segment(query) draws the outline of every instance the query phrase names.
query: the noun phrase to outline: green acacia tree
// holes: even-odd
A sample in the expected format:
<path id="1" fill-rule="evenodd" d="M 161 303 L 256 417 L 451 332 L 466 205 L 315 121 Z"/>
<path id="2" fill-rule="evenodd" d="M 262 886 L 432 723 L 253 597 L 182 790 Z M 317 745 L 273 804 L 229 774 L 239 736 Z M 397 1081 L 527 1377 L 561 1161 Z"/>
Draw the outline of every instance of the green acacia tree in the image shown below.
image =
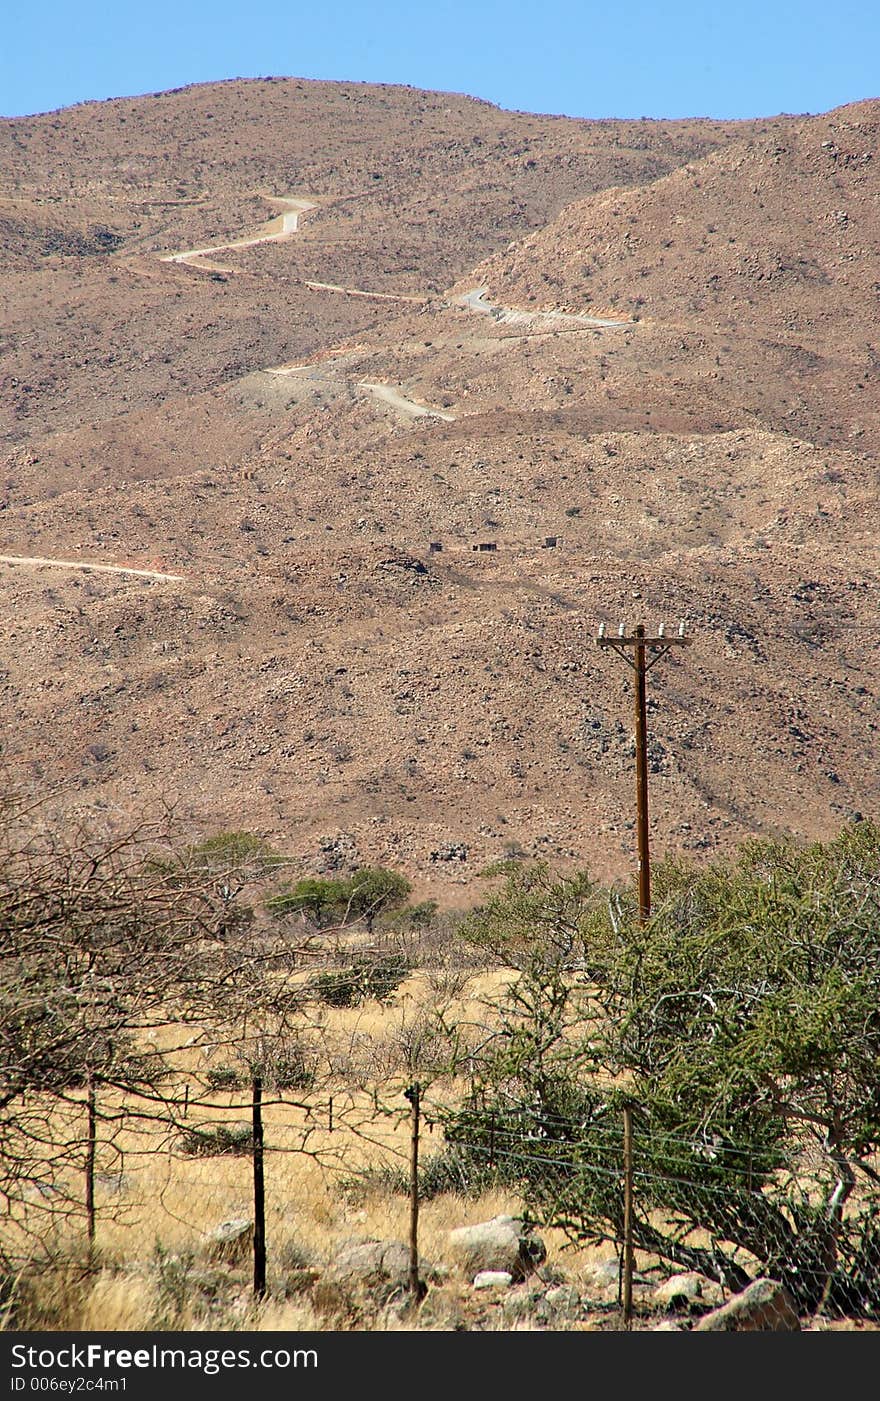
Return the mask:
<path id="1" fill-rule="evenodd" d="M 320 928 L 335 924 L 342 926 L 362 921 L 370 933 L 378 915 L 403 907 L 411 889 L 409 881 L 401 874 L 382 868 L 359 868 L 348 878 L 332 879 L 309 877 L 301 878 L 292 888 L 282 891 L 267 901 L 268 912 L 278 918 L 297 913 L 303 914 Z"/>
<path id="2" fill-rule="evenodd" d="M 348 884 L 347 900 L 349 913 L 354 918 L 363 920 L 368 931 L 372 932 L 375 919 L 381 915 L 403 907 L 411 891 L 411 884 L 402 874 L 379 867 L 355 870 Z"/>
<path id="3" fill-rule="evenodd" d="M 760 1273 L 782 1279 L 805 1311 L 824 1303 L 859 1313 L 880 1311 L 880 1180 L 875 1167 L 880 1127 L 880 828 L 860 822 L 826 844 L 747 843 L 734 859 L 699 870 L 674 862 L 656 869 L 654 917 L 643 927 L 632 895 L 601 891 L 584 876 L 556 878 L 544 867 L 520 868 L 469 922 L 465 933 L 517 969 L 485 1069 L 473 1082 L 467 1104 L 446 1123 L 447 1137 L 485 1161 L 491 1142 L 496 1169 L 522 1189 L 534 1214 L 584 1240 L 622 1239 L 621 1105 L 632 1105 L 636 1129 L 636 1247 L 739 1288 Z"/>
<path id="4" fill-rule="evenodd" d="M 303 915 L 319 928 L 340 921 L 347 903 L 347 885 L 346 881 L 311 877 L 303 877 L 290 888 L 285 889 L 269 898 L 266 903 L 267 911 L 274 917 L 280 919 L 293 914 Z"/>

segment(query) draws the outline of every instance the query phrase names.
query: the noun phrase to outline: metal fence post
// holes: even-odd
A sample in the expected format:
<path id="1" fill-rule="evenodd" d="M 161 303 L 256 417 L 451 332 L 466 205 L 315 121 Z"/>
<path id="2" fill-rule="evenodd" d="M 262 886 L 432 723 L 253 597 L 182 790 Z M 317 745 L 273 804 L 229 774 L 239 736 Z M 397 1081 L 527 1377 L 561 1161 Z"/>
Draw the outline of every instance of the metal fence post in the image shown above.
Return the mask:
<path id="1" fill-rule="evenodd" d="M 404 1092 L 412 1107 L 412 1120 L 410 1170 L 410 1237 L 409 1290 L 413 1303 L 419 1303 L 425 1291 L 419 1276 L 418 1227 L 419 1203 L 419 1186 L 418 1177 L 419 1155 L 420 1097 L 420 1083 L 416 1082 Z"/>
<path id="2" fill-rule="evenodd" d="M 89 1262 L 91 1263 L 94 1254 L 96 1231 L 95 1185 L 96 1146 L 97 1140 L 97 1115 L 95 1078 L 93 1072 L 89 1069 L 87 1081 L 87 1132 L 85 1174 L 85 1197 Z"/>
<path id="3" fill-rule="evenodd" d="M 266 1254 L 263 1121 L 262 1116 L 262 1078 L 254 1075 L 252 1086 L 253 1095 L 252 1104 L 254 1215 L 253 1248 L 254 1265 L 253 1290 L 256 1298 L 262 1298 L 266 1291 Z"/>
<path id="4" fill-rule="evenodd" d="M 632 1111 L 630 1105 L 623 1107 L 623 1157 L 624 1179 L 623 1260 L 623 1284 L 622 1297 L 624 1328 L 630 1329 L 632 1321 L 633 1249 L 633 1156 Z"/>

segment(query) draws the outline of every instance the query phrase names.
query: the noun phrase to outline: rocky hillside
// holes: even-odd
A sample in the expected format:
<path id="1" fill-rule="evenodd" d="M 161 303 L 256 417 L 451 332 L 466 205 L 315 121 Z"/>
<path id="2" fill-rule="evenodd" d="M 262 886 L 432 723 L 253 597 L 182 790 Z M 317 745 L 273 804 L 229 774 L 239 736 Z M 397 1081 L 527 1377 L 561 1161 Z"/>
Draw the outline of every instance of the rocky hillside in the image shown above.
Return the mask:
<path id="1" fill-rule="evenodd" d="M 460 97 L 398 89 L 266 79 L 105 103 L 0 124 L 6 318 L 0 343 L 0 393 L 6 449 L 0 477 L 0 578 L 6 597 L 0 635 L 7 780 L 50 791 L 61 810 L 121 821 L 170 801 L 195 834 L 241 825 L 264 833 L 312 870 L 354 861 L 397 865 L 437 899 L 467 899 L 486 860 L 523 851 L 626 878 L 633 864 L 632 695 L 627 671 L 594 644 L 598 622 L 685 620 L 695 645 L 650 672 L 651 798 L 655 853 L 715 853 L 756 832 L 826 837 L 852 814 L 877 812 L 877 404 L 876 385 L 877 103 L 761 123 L 588 123 L 510 113 Z"/>

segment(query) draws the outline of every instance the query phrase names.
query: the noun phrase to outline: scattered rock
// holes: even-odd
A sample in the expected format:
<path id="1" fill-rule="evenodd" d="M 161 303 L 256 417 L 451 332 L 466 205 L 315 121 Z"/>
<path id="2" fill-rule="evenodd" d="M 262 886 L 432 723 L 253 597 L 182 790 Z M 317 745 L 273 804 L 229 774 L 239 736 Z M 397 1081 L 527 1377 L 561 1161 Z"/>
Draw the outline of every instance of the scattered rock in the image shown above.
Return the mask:
<path id="1" fill-rule="evenodd" d="M 431 862 L 444 861 L 466 861 L 468 857 L 468 847 L 462 843 L 445 843 L 429 853 Z"/>
<path id="2" fill-rule="evenodd" d="M 583 1285 L 587 1296 L 591 1302 L 602 1304 L 617 1302 L 620 1286 L 620 1265 L 618 1259 L 614 1258 L 605 1261 L 597 1262 L 584 1269 L 582 1275 Z"/>
<path id="3" fill-rule="evenodd" d="M 529 1281 L 511 1292 L 502 1304 L 502 1315 L 508 1324 L 527 1324 L 537 1327 L 563 1328 L 568 1324 L 583 1317 L 583 1305 L 579 1290 L 568 1284 L 545 1286 Z"/>
<path id="4" fill-rule="evenodd" d="M 679 1308 L 690 1309 L 703 1298 L 704 1277 L 696 1272 L 687 1272 L 670 1277 L 661 1283 L 653 1292 L 652 1301 L 661 1308 Z"/>
<path id="5" fill-rule="evenodd" d="M 379 559 L 376 564 L 376 568 L 382 570 L 391 570 L 402 569 L 416 575 L 427 575 L 428 571 L 424 562 L 405 552 L 398 550 Z"/>
<path id="6" fill-rule="evenodd" d="M 721 1307 L 703 1316 L 695 1325 L 695 1331 L 800 1331 L 800 1322 L 791 1297 L 781 1284 L 771 1279 L 762 1278 L 755 1281 Z"/>
<path id="7" fill-rule="evenodd" d="M 357 842 L 353 834 L 346 832 L 321 837 L 318 842 L 320 857 L 320 869 L 325 872 L 332 872 L 355 867 L 359 857 Z"/>
<path id="8" fill-rule="evenodd" d="M 561 1284 L 547 1290 L 545 1298 L 553 1313 L 558 1316 L 575 1316 L 582 1308 L 581 1294 L 573 1285 Z"/>
<path id="9" fill-rule="evenodd" d="M 482 1270 L 473 1278 L 473 1287 L 477 1290 L 495 1288 L 507 1288 L 513 1283 L 513 1276 L 510 1272 L 501 1270 Z"/>
<path id="10" fill-rule="evenodd" d="M 552 1312 L 547 1300 L 545 1291 L 538 1285 L 526 1285 L 515 1289 L 504 1300 L 502 1306 L 502 1316 L 507 1326 L 517 1326 L 546 1327 L 550 1324 Z"/>
<path id="11" fill-rule="evenodd" d="M 338 1303 L 368 1301 L 380 1308 L 409 1291 L 410 1248 L 401 1242 L 370 1240 L 352 1242 L 343 1247 L 328 1264 L 322 1275 L 319 1285 L 322 1295 Z M 419 1276 L 423 1289 L 427 1280 L 435 1280 L 439 1277 L 433 1265 L 420 1258 L 419 1263 Z"/>

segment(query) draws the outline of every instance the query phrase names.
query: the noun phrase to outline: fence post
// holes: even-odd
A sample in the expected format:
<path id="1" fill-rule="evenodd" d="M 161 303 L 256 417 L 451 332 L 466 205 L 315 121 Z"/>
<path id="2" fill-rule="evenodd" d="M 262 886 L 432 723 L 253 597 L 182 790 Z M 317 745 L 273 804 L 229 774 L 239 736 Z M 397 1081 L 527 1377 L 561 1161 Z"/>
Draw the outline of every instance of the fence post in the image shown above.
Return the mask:
<path id="1" fill-rule="evenodd" d="M 420 1086 L 420 1083 L 416 1082 L 404 1092 L 406 1098 L 412 1103 L 412 1120 L 410 1174 L 410 1240 L 409 1289 L 413 1303 L 418 1303 L 423 1296 L 424 1289 L 419 1277 L 418 1231 L 419 1197 L 418 1169 L 419 1163 Z"/>
<path id="2" fill-rule="evenodd" d="M 262 1078 L 254 1075 L 252 1086 L 253 1096 L 252 1109 L 254 1214 L 253 1248 L 254 1262 L 253 1293 L 258 1298 L 262 1298 L 266 1291 L 266 1256 L 263 1123 L 262 1114 Z"/>
<path id="3" fill-rule="evenodd" d="M 88 1252 L 89 1263 L 92 1263 L 95 1245 L 96 1227 L 95 1192 L 95 1174 L 97 1133 L 96 1122 L 97 1118 L 95 1081 L 93 1072 L 88 1070 L 86 1103 L 87 1107 L 87 1131 L 85 1173 L 85 1197 L 87 1228 Z"/>
<path id="4" fill-rule="evenodd" d="M 623 1258 L 623 1320 L 625 1329 L 631 1328 L 632 1318 L 633 1250 L 633 1155 L 632 1108 L 627 1104 L 623 1109 L 623 1151 L 624 1183 Z"/>

